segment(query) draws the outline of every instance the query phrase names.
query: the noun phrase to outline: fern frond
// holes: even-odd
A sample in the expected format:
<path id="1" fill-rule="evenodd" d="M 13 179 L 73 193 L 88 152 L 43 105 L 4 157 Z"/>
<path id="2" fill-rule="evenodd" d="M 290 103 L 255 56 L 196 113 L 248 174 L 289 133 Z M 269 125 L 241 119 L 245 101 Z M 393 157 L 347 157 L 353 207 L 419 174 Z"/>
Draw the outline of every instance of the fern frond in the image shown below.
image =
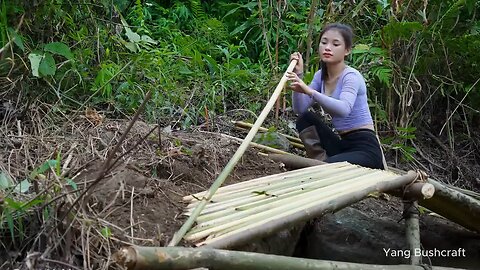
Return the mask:
<path id="1" fill-rule="evenodd" d="M 204 11 L 202 6 L 200 0 L 190 0 L 190 8 L 195 19 L 202 19 L 202 20 L 207 18 L 205 11 Z"/>

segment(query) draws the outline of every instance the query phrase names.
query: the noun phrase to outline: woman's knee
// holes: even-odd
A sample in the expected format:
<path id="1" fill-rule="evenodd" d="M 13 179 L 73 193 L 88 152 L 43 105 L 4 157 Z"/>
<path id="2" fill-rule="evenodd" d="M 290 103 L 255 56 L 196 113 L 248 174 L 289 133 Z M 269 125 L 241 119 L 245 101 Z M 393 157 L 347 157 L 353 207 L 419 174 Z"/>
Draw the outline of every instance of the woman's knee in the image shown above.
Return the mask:
<path id="1" fill-rule="evenodd" d="M 296 128 L 298 132 L 300 132 L 306 128 L 313 125 L 318 121 L 315 114 L 309 111 L 305 112 L 298 117 L 296 121 Z"/>

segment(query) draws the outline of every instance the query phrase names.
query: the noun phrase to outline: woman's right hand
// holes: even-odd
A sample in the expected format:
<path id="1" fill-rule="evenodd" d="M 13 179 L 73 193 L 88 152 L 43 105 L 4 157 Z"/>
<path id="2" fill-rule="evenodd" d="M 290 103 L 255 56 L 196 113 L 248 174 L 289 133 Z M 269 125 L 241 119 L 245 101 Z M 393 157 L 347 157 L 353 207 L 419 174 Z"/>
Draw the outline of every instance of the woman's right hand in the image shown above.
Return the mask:
<path id="1" fill-rule="evenodd" d="M 290 61 L 295 60 L 297 60 L 297 63 L 293 70 L 296 74 L 303 74 L 303 60 L 302 55 L 298 52 L 293 52 L 290 57 Z"/>

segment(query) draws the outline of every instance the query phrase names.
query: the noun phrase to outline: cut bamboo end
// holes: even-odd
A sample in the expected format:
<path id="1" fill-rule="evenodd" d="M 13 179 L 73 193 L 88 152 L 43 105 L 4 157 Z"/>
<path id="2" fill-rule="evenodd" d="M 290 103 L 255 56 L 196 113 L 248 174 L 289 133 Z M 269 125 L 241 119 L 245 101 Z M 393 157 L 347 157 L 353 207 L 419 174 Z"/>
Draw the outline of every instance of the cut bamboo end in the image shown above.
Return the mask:
<path id="1" fill-rule="evenodd" d="M 407 186 L 404 193 L 404 199 L 409 200 L 417 200 L 428 199 L 432 198 L 435 192 L 435 188 L 433 184 L 427 183 L 414 183 L 414 184 Z"/>

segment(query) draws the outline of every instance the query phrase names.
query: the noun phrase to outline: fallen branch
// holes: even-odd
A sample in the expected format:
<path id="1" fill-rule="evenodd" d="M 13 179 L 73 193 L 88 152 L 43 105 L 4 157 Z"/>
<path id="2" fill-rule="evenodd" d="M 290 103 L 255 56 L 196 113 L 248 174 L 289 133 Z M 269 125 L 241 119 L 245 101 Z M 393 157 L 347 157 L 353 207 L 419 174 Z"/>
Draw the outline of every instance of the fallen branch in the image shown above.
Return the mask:
<path id="1" fill-rule="evenodd" d="M 406 265 L 382 265 L 366 264 L 332 261 L 307 259 L 283 256 L 237 251 L 220 250 L 201 248 L 200 249 L 176 247 L 152 247 L 133 246 L 123 248 L 114 255 L 114 259 L 117 263 L 129 270 L 152 270 L 159 269 L 166 270 L 189 269 L 203 267 L 210 269 L 220 269 L 241 270 L 245 269 L 256 270 L 272 269 L 281 270 L 286 270 L 295 269 L 299 270 L 316 269 L 345 269 L 358 270 L 362 269 L 381 270 L 421 270 L 426 269 L 422 266 Z M 428 269 L 437 270 L 453 270 L 457 268 L 438 267 L 434 266 Z"/>

